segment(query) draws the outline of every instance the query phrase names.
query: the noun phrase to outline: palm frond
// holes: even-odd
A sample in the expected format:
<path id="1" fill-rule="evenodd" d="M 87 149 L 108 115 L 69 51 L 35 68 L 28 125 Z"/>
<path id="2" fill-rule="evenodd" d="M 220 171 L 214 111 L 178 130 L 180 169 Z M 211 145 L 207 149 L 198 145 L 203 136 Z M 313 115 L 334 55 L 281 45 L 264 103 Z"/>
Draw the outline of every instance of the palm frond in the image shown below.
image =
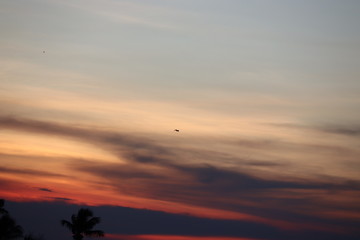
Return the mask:
<path id="1" fill-rule="evenodd" d="M 94 217 L 90 219 L 86 222 L 86 228 L 91 229 L 97 224 L 100 223 L 100 219 L 101 221 L 100 217 Z"/>
<path id="2" fill-rule="evenodd" d="M 71 230 L 73 229 L 73 224 L 66 220 L 61 220 L 61 225 L 66 227 Z"/>
<path id="3" fill-rule="evenodd" d="M 73 214 L 71 217 L 72 223 L 75 224 L 76 224 L 77 220 L 77 215 Z"/>

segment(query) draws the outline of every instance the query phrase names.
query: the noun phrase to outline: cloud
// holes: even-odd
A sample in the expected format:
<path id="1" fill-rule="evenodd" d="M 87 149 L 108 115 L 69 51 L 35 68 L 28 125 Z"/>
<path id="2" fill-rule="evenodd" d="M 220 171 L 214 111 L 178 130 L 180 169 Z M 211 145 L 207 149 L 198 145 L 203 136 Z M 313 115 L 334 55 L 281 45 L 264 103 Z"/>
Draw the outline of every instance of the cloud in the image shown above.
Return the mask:
<path id="1" fill-rule="evenodd" d="M 142 162 L 147 161 L 154 161 L 158 159 L 145 158 L 147 157 L 143 154 L 150 153 L 158 156 L 169 153 L 164 146 L 163 148 L 150 139 L 145 137 L 135 137 L 131 135 L 98 130 L 93 128 L 87 128 L 76 126 L 40 121 L 4 116 L 6 117 L 0 117 L 0 127 L 21 131 L 34 132 L 34 133 L 51 135 L 71 138 L 92 144 L 97 145 L 98 147 L 113 151 L 115 153 L 119 153 L 127 148 L 131 148 L 136 151 L 128 152 L 128 156 L 133 160 Z M 123 152 L 127 155 L 126 151 Z"/>
<path id="2" fill-rule="evenodd" d="M 47 197 L 47 198 L 59 201 L 72 201 L 73 199 L 61 197 Z"/>
<path id="3" fill-rule="evenodd" d="M 289 128 L 303 130 L 316 131 L 325 133 L 342 135 L 349 136 L 359 136 L 360 134 L 360 125 L 340 126 L 326 125 L 322 126 L 316 125 L 313 126 L 309 125 L 298 124 L 292 123 L 273 123 L 269 125 L 284 128 Z"/>
<path id="4" fill-rule="evenodd" d="M 359 136 L 360 134 L 360 127 L 358 126 L 355 126 L 351 127 L 327 127 L 323 128 L 323 131 L 331 133 L 339 134 L 343 135 L 352 136 Z"/>
<path id="5" fill-rule="evenodd" d="M 40 191 L 49 192 L 53 192 L 53 190 L 46 188 L 36 188 Z"/>
<path id="6" fill-rule="evenodd" d="M 145 167 L 141 165 L 128 167 L 122 164 L 100 164 L 84 161 L 80 164 L 72 165 L 78 171 L 83 171 L 102 178 L 120 192 L 147 199 L 158 199 L 163 201 L 180 203 L 185 204 L 212 209 L 219 209 L 271 219 L 283 220 L 301 224 L 303 222 L 312 223 L 320 228 L 326 221 L 308 211 L 304 212 L 298 210 L 303 208 L 322 209 L 333 209 L 336 205 L 329 203 L 325 206 L 323 201 L 318 198 L 330 198 L 332 194 L 343 194 L 348 195 L 345 191 L 360 191 L 360 182 L 335 179 L 328 179 L 329 182 L 307 181 L 296 179 L 289 179 L 275 180 L 256 177 L 243 173 L 208 165 L 198 166 L 186 166 L 175 164 L 163 166 L 162 170 L 158 172 L 150 170 L 149 165 Z M 353 207 L 349 206 L 346 211 L 351 212 Z M 273 220 L 273 225 L 280 225 L 274 220 Z M 311 226 L 301 226 L 307 228 Z M 328 224 L 332 224 L 331 220 Z"/>
<path id="7" fill-rule="evenodd" d="M 102 163 L 91 161 L 83 160 L 79 160 L 69 164 L 69 167 L 74 169 L 77 171 L 81 171 L 94 174 L 107 179 L 117 179 L 122 180 L 129 179 L 127 180 L 134 179 L 142 179 L 146 180 L 157 179 L 163 179 L 162 174 L 157 171 L 149 169 L 149 165 L 147 163 L 145 166 L 141 164 L 113 163 Z"/>
<path id="8" fill-rule="evenodd" d="M 117 23 L 137 25 L 154 29 L 167 30 L 173 30 L 177 28 L 177 26 L 169 21 L 162 21 L 164 20 L 158 17 L 165 17 L 169 20 L 169 16 L 172 16 L 176 14 L 180 14 L 179 12 L 169 8 L 156 7 L 154 4 L 142 4 L 131 2 L 122 2 L 109 0 L 105 0 L 100 4 L 96 1 L 88 1 L 84 2 L 80 1 L 75 3 L 71 1 L 64 1 L 60 4 L 70 7 L 82 10 L 96 15 Z M 147 14 L 151 11 L 151 15 Z M 184 15 L 184 12 L 180 13 Z"/>
<path id="9" fill-rule="evenodd" d="M 11 173 L 25 175 L 39 176 L 48 177 L 67 177 L 64 175 L 51 172 L 37 170 L 29 169 L 23 169 L 4 167 L 0 167 L 0 173 Z"/>
<path id="10" fill-rule="evenodd" d="M 304 157 L 304 154 L 316 151 L 323 158 L 325 153 L 327 157 L 331 158 L 336 154 L 349 154 L 354 158 L 357 154 L 353 149 L 338 145 L 297 143 L 275 140 L 256 140 L 258 141 L 243 139 L 233 140 L 217 139 L 216 143 L 211 140 L 203 139 L 201 143 L 193 146 L 169 142 L 160 136 L 146 136 L 142 135 L 108 131 L 104 131 L 99 129 L 68 124 L 68 125 L 51 122 L 39 121 L 8 116 L 2 116 L 0 119 L 0 127 L 20 131 L 24 131 L 61 137 L 70 139 L 89 144 L 106 151 L 116 156 L 122 161 L 135 162 L 145 164 L 167 166 L 181 159 L 184 163 L 198 161 L 205 163 L 228 164 L 236 163 L 237 168 L 243 168 L 245 172 L 254 169 L 282 169 L 286 166 L 289 167 L 290 162 L 285 159 L 283 160 L 271 156 L 275 156 L 273 152 L 277 152 L 283 154 L 282 158 L 288 154 L 298 153 Z M 224 151 L 223 149 L 211 148 L 212 144 L 220 144 L 218 143 L 233 147 L 232 151 Z M 256 154 L 249 159 L 247 156 L 242 155 L 241 151 L 250 151 Z M 293 162 L 294 166 L 303 164 Z M 261 156 L 268 159 L 262 161 Z M 205 148 L 206 144 L 211 147 Z"/>
<path id="11" fill-rule="evenodd" d="M 0 176 L 0 191 L 3 190 L 8 190 L 15 189 L 19 190 L 19 191 L 24 189 L 24 184 L 18 181 L 4 177 Z"/>
<path id="12" fill-rule="evenodd" d="M 346 199 L 350 196 L 348 192 L 360 190 L 360 185 L 358 181 L 344 178 L 315 178 L 304 180 L 303 178 L 287 175 L 280 175 L 263 174 L 264 171 L 250 171 L 262 166 L 268 169 L 282 168 L 285 164 L 271 161 L 252 161 L 240 158 L 234 152 L 203 148 L 197 148 L 189 145 L 166 144 L 161 137 L 153 138 L 146 136 L 117 132 L 105 131 L 94 128 L 77 126 L 5 116 L 0 118 L 0 127 L 15 130 L 68 138 L 97 147 L 117 156 L 121 162 L 97 162 L 93 160 L 79 159 L 67 162 L 67 167 L 79 173 L 85 173 L 95 177 L 96 181 L 118 191 L 118 193 L 145 199 L 155 199 L 159 201 L 211 209 L 230 211 L 241 214 L 243 213 L 268 219 L 284 220 L 292 222 L 306 222 L 314 226 L 319 226 L 326 222 L 323 218 L 310 211 L 318 208 L 326 211 L 337 205 L 326 201 L 334 195 L 342 194 Z M 276 141 L 248 141 L 236 141 L 244 147 L 283 150 L 287 148 L 294 149 L 298 147 L 304 150 L 304 146 Z M 237 162 L 237 167 L 221 164 L 215 165 L 215 162 Z M 12 171 L 29 175 L 29 170 L 18 170 L 12 169 Z M 212 141 L 203 140 L 202 146 Z M 351 208 L 343 210 L 351 212 Z M 329 224 L 335 223 L 329 220 Z"/>

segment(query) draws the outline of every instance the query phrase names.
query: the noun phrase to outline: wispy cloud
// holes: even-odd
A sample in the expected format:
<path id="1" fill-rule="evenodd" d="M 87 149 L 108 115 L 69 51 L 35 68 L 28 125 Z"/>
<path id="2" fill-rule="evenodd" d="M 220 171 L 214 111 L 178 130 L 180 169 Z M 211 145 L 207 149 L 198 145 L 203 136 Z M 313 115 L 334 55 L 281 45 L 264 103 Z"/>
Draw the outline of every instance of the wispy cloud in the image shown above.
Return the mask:
<path id="1" fill-rule="evenodd" d="M 73 199 L 61 197 L 47 197 L 47 198 L 59 201 L 72 201 Z"/>
<path id="2" fill-rule="evenodd" d="M 53 177 L 65 177 L 65 175 L 55 173 L 51 171 L 41 171 L 32 169 L 20 168 L 1 167 L 0 168 L 0 173 L 10 173 L 17 174 L 34 176 Z"/>
<path id="3" fill-rule="evenodd" d="M 360 135 L 360 126 L 358 125 L 343 126 L 325 125 L 321 126 L 317 125 L 306 125 L 302 124 L 286 123 L 278 123 L 274 124 L 270 124 L 277 127 L 286 128 L 299 129 L 317 131 L 325 133 L 334 134 L 344 135 L 349 136 L 356 136 Z"/>
<path id="4" fill-rule="evenodd" d="M 160 161 L 160 157 L 152 159 L 151 160 L 150 153 L 157 156 L 169 153 L 167 149 L 152 141 L 146 137 L 135 137 L 131 135 L 104 131 L 69 125 L 64 125 L 60 124 L 26 119 L 20 119 L 12 117 L 2 117 L 0 120 L 0 126 L 20 131 L 35 132 L 33 133 L 52 135 L 74 138 L 88 143 L 97 145 L 100 144 L 99 147 L 104 148 L 116 154 L 124 154 L 128 156 L 128 160 L 132 160 L 141 162 L 152 161 Z M 135 151 L 126 151 L 126 148 L 130 148 Z"/>
<path id="5" fill-rule="evenodd" d="M 327 197 L 334 193 L 344 193 L 348 191 L 360 191 L 360 182 L 334 179 L 334 181 L 325 182 L 307 181 L 302 182 L 287 179 L 275 180 L 263 179 L 234 171 L 217 168 L 213 166 L 185 166 L 177 165 L 167 166 L 158 173 L 146 170 L 146 168 L 132 168 L 119 164 L 107 165 L 82 162 L 84 163 L 75 165 L 77 171 L 84 171 L 102 177 L 121 192 L 126 192 L 129 194 L 150 199 L 155 198 L 161 199 L 165 201 L 176 202 L 212 208 L 227 210 L 259 216 L 271 218 L 277 216 L 289 220 L 286 216 L 296 215 L 309 221 L 316 221 L 308 216 L 304 215 L 297 211 L 300 208 L 307 206 L 319 207 L 317 200 L 313 198 L 313 194 L 320 194 L 320 196 Z M 299 208 L 293 208 L 295 203 Z M 274 196 L 281 193 L 278 197 Z M 333 208 L 330 204 L 328 207 Z M 266 206 L 263 202 L 267 202 Z M 172 174 L 165 174 L 169 172 Z"/>
<path id="6" fill-rule="evenodd" d="M 169 22 L 169 17 L 180 14 L 179 10 L 146 4 L 137 3 L 130 1 L 122 1 L 106 0 L 101 2 L 95 1 L 81 1 L 77 2 L 69 1 L 62 1 L 61 4 L 70 7 L 82 10 L 87 12 L 104 18 L 108 20 L 122 24 L 128 24 L 141 26 L 156 29 L 169 30 L 173 30 L 179 27 L 177 24 Z M 166 18 L 168 21 L 165 21 Z"/>
<path id="7" fill-rule="evenodd" d="M 46 188 L 36 188 L 40 191 L 49 192 L 53 192 L 53 190 Z"/>
<path id="8" fill-rule="evenodd" d="M 66 162 L 66 167 L 74 174 L 83 174 L 94 177 L 92 184 L 98 183 L 117 192 L 117 194 L 135 197 L 139 199 L 156 199 L 162 202 L 168 202 L 203 208 L 233 212 L 240 214 L 247 214 L 249 221 L 253 215 L 255 223 L 258 217 L 267 224 L 282 225 L 271 218 L 283 221 L 304 221 L 319 225 L 324 221 L 321 214 L 311 213 L 311 209 L 322 208 L 324 212 L 337 205 L 326 200 L 334 194 L 342 194 L 344 198 L 342 202 L 352 197 L 350 192 L 360 192 L 360 181 L 349 178 L 341 178 L 321 177 L 320 172 L 316 178 L 307 179 L 296 176 L 266 174 L 262 167 L 269 171 L 282 169 L 283 165 L 273 161 L 261 161 L 253 163 L 249 160 L 238 158 L 235 152 L 218 149 L 211 151 L 205 148 L 195 148 L 190 145 L 166 144 L 160 136 L 156 138 L 142 135 L 117 132 L 68 124 L 64 124 L 13 117 L 3 116 L 0 120 L 0 126 L 9 130 L 21 131 L 60 137 L 68 138 L 100 148 L 118 157 L 118 162 L 103 162 L 84 158 Z M 248 141 L 242 140 L 233 142 L 247 147 L 266 150 L 277 145 L 282 151 L 295 143 L 286 143 L 284 148 L 280 142 L 258 141 Z M 19 169 L 10 169 L 2 167 L 4 172 L 10 170 L 14 173 L 25 174 L 36 174 L 36 172 Z M 235 169 L 223 163 L 231 160 L 240 162 Z M 300 143 L 299 148 L 306 149 Z M 345 212 L 351 212 L 351 206 Z M 212 143 L 204 140 L 203 144 Z M 329 221 L 330 226 L 335 221 Z M 215 164 L 215 158 L 219 163 Z"/>

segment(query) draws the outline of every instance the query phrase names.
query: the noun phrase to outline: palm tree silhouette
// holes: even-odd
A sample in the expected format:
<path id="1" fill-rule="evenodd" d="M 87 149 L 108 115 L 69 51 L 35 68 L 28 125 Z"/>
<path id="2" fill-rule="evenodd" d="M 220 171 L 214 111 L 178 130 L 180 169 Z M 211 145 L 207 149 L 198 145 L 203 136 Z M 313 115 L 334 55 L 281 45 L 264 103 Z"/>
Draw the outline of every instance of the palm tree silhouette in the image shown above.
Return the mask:
<path id="1" fill-rule="evenodd" d="M 16 224 L 15 220 L 11 218 L 7 213 L 0 218 L 0 240 L 6 240 L 15 239 L 23 236 L 23 231 L 22 227 Z"/>
<path id="2" fill-rule="evenodd" d="M 71 218 L 71 222 L 70 222 L 66 220 L 61 220 L 61 224 L 71 230 L 73 235 L 73 239 L 76 240 L 81 240 L 85 237 L 83 236 L 98 237 L 102 237 L 104 236 L 104 232 L 100 230 L 92 230 L 94 226 L 100 222 L 100 218 L 98 217 L 93 217 L 93 213 L 90 209 L 86 209 L 82 208 L 78 211 L 77 215 L 73 214 Z"/>

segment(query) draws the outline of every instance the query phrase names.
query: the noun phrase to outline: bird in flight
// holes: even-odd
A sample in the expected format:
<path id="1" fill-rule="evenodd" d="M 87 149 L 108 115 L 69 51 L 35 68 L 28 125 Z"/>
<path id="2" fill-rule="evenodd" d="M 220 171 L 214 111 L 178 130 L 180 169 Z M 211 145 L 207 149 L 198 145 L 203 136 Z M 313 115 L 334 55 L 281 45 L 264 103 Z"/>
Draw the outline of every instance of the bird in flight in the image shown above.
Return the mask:
<path id="1" fill-rule="evenodd" d="M 177 129 L 174 129 L 174 131 L 179 132 L 181 130 Z"/>

